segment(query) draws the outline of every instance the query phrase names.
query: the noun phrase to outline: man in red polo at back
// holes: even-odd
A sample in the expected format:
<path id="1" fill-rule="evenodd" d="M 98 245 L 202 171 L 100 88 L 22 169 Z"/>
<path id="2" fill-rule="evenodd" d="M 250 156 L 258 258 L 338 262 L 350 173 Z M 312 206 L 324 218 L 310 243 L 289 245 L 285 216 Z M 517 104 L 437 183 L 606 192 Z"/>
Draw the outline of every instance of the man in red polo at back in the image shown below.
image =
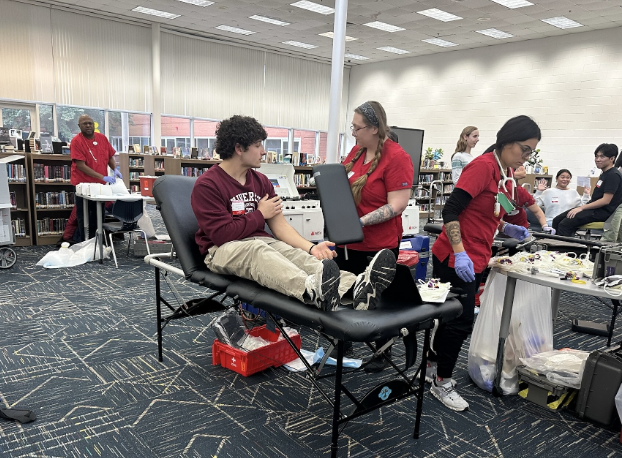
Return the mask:
<path id="1" fill-rule="evenodd" d="M 96 132 L 93 119 L 87 115 L 82 115 L 77 122 L 81 132 L 72 139 L 70 146 L 72 163 L 71 170 L 71 184 L 75 185 L 88 182 L 107 184 L 115 183 L 117 177 L 123 178 L 114 161 L 115 150 L 104 135 Z M 85 240 L 93 236 L 96 228 L 96 209 L 95 202 L 89 201 L 89 235 L 83 234 L 84 223 L 83 206 L 83 198 L 76 196 L 75 205 L 63 236 L 63 240 L 76 242 Z M 73 221 L 78 223 L 72 238 L 69 233 L 72 229 Z M 114 176 L 108 176 L 107 166 L 114 170 Z"/>

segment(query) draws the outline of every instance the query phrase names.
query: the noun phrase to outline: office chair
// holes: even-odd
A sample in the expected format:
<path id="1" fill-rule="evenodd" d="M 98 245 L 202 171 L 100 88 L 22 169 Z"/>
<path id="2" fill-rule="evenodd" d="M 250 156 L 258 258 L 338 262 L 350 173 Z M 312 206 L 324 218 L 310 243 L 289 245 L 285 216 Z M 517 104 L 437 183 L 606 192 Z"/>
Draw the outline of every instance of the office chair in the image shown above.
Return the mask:
<path id="1" fill-rule="evenodd" d="M 116 268 L 118 268 L 117 260 L 113 242 L 113 234 L 130 233 L 127 255 L 129 256 L 129 250 L 132 244 L 132 237 L 134 232 L 138 232 L 142 233 L 146 245 L 147 253 L 150 254 L 149 246 L 146 233 L 138 227 L 138 221 L 141 217 L 143 213 L 143 200 L 131 201 L 126 201 L 116 200 L 112 208 L 112 215 L 120 221 L 117 222 L 103 223 L 103 229 L 109 233 L 110 244 Z"/>

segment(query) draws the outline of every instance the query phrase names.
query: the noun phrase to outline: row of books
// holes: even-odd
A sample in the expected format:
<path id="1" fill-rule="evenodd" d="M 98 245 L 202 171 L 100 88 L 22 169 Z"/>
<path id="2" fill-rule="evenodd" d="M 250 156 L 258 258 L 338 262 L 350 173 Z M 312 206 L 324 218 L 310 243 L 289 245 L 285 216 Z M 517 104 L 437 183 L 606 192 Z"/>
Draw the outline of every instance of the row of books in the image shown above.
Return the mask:
<path id="1" fill-rule="evenodd" d="M 145 175 L 144 172 L 129 172 L 129 179 L 131 180 L 138 181 L 140 176 L 144 176 Z"/>
<path id="2" fill-rule="evenodd" d="M 17 218 L 13 220 L 11 220 L 11 224 L 13 229 L 13 231 L 16 237 L 23 237 L 27 236 L 25 220 L 22 218 Z"/>
<path id="3" fill-rule="evenodd" d="M 454 187 L 454 185 L 452 184 L 446 184 L 445 186 L 444 184 L 443 191 L 445 193 L 451 193 L 453 191 Z"/>
<path id="4" fill-rule="evenodd" d="M 44 218 L 36 221 L 36 230 L 38 235 L 59 235 L 63 233 L 68 220 L 65 218 Z"/>
<path id="5" fill-rule="evenodd" d="M 154 160 L 154 165 L 155 171 L 165 171 L 164 166 L 164 160 L 162 159 L 158 159 Z"/>
<path id="6" fill-rule="evenodd" d="M 142 167 L 144 166 L 144 162 L 143 158 L 134 158 L 130 157 L 129 160 L 129 167 Z"/>
<path id="7" fill-rule="evenodd" d="M 423 174 L 419 176 L 419 183 L 430 183 L 435 180 L 435 175 L 433 174 Z"/>
<path id="8" fill-rule="evenodd" d="M 293 175 L 294 182 L 297 187 L 307 187 L 311 186 L 310 182 L 311 178 L 312 178 L 310 174 L 307 174 L 302 173 Z"/>
<path id="9" fill-rule="evenodd" d="M 8 163 L 7 166 L 7 174 L 9 182 L 26 182 L 27 177 L 26 174 L 25 166 L 21 164 L 16 164 Z"/>
<path id="10" fill-rule="evenodd" d="M 440 173 L 439 179 L 443 181 L 451 181 L 452 179 L 452 173 L 450 172 L 444 172 Z"/>
<path id="11" fill-rule="evenodd" d="M 429 189 L 423 188 L 416 188 L 413 192 L 412 197 L 417 198 L 428 198 L 430 194 L 429 191 Z"/>
<path id="12" fill-rule="evenodd" d="M 33 173 L 35 182 L 70 182 L 71 165 L 48 165 L 35 163 L 33 166 Z"/>
<path id="13" fill-rule="evenodd" d="M 181 173 L 183 176 L 192 177 L 197 177 L 203 174 L 207 169 L 207 167 L 182 167 L 181 169 Z"/>
<path id="14" fill-rule="evenodd" d="M 133 193 L 139 193 L 141 192 L 140 187 L 139 185 L 131 185 L 130 188 L 130 192 Z"/>
<path id="15" fill-rule="evenodd" d="M 75 192 L 59 191 L 61 192 L 39 192 L 35 193 L 35 202 L 36 208 L 46 209 L 65 208 L 72 208 L 75 203 Z"/>

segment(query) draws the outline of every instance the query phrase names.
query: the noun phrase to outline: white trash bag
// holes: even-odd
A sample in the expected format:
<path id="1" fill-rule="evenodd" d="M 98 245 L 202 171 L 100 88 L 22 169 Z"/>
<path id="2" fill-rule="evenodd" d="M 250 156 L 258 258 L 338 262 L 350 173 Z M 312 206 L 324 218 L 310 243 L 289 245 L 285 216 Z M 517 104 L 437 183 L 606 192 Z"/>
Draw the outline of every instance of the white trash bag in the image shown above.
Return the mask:
<path id="1" fill-rule="evenodd" d="M 550 382 L 580 390 L 585 363 L 590 353 L 586 351 L 567 349 L 554 350 L 541 353 L 532 356 L 528 358 L 520 358 L 521 362 L 526 366 L 546 376 Z"/>
<path id="2" fill-rule="evenodd" d="M 509 335 L 505 343 L 505 351 L 500 386 L 505 395 L 518 394 L 518 381 L 517 366 L 522 364 L 519 358 L 526 358 L 553 349 L 553 337 L 551 307 L 551 288 L 545 287 L 518 280 L 516 286 Z M 486 282 L 485 290 L 481 297 L 481 304 L 471 339 L 468 355 L 468 369 L 471 379 L 482 389 L 492 391 L 495 375 L 495 365 L 499 340 L 499 332 L 507 277 L 492 270 Z"/>
<path id="3" fill-rule="evenodd" d="M 99 260 L 99 249 L 95 249 L 95 237 L 85 241 L 74 245 L 70 247 L 68 243 L 64 242 L 59 250 L 49 252 L 35 265 L 47 268 L 53 268 L 72 267 L 86 263 L 95 260 Z M 109 258 L 111 251 L 109 247 L 104 247 L 103 254 L 103 258 Z"/>

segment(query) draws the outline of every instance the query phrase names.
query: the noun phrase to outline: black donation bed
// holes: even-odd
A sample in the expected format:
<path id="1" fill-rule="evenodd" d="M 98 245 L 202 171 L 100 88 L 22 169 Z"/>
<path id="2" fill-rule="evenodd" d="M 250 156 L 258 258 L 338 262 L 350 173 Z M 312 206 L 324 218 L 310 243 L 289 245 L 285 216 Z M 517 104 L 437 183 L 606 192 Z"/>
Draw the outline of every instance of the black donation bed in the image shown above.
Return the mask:
<path id="1" fill-rule="evenodd" d="M 461 304 L 453 297 L 442 304 L 423 303 L 408 268 L 399 265 L 394 282 L 384 293 L 377 309 L 362 312 L 341 306 L 337 311 L 323 311 L 244 279 L 211 273 L 206 267 L 194 238 L 198 225 L 189 201 L 196 178 L 166 175 L 157 179 L 153 188 L 153 193 L 174 247 L 181 269 L 175 267 L 163 260 L 172 255 L 153 254 L 144 259 L 155 268 L 159 358 L 162 362 L 162 330 L 170 320 L 223 309 L 222 298 L 229 297 L 236 303 L 243 302 L 265 311 L 268 318 L 272 320 L 299 356 L 299 351 L 283 330 L 285 321 L 308 328 L 325 336 L 337 349 L 337 368 L 328 375 L 320 375 L 324 360 L 318 369 L 308 367 L 307 375 L 323 396 L 333 407 L 331 455 L 337 457 L 339 432 L 349 420 L 408 396 L 416 396 L 417 404 L 414 438 L 418 437 L 424 391 L 424 377 L 431 331 L 436 321 L 449 321 L 462 313 Z M 343 366 L 344 341 L 365 342 L 377 355 L 398 338 L 403 338 L 406 349 L 406 361 L 403 369 L 390 362 L 398 377 L 382 383 L 358 399 L 345 387 Z M 329 235 L 332 241 L 345 243 L 341 234 L 349 231 L 362 236 L 357 216 L 354 222 L 351 217 L 354 204 L 343 166 L 333 164 L 314 167 Z M 167 276 L 171 273 L 181 275 L 190 281 L 208 288 L 205 299 L 174 307 L 161 296 L 161 275 Z M 415 362 L 417 347 L 416 334 L 419 330 L 424 332 L 420 378 L 405 373 Z M 334 377 L 333 395 L 325 390 L 327 385 L 319 381 Z M 388 339 L 390 343 L 377 350 L 371 343 L 381 339 Z M 347 413 L 341 405 L 342 393 L 352 402 Z M 172 312 L 165 318 L 162 313 L 163 304 Z M 331 200 L 327 202 L 321 196 L 330 196 Z M 334 221 L 336 214 L 343 220 Z M 346 189 L 346 194 L 338 192 Z"/>

